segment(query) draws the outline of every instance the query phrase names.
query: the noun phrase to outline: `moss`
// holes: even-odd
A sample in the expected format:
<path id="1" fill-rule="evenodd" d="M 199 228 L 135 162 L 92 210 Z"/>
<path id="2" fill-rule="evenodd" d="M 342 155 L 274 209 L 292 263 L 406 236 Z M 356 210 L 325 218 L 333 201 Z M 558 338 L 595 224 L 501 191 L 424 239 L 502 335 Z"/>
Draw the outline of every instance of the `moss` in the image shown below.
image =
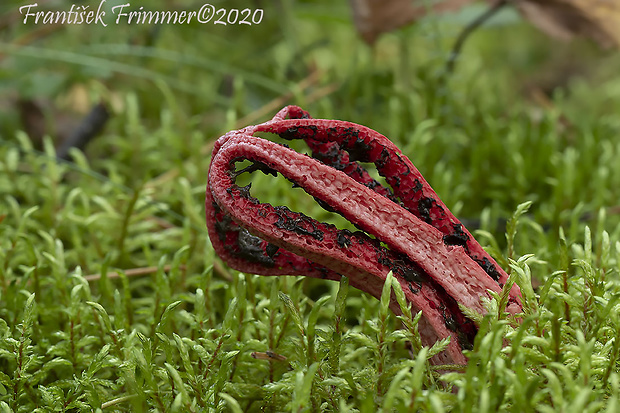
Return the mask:
<path id="1" fill-rule="evenodd" d="M 298 3 L 286 1 L 265 6 L 265 22 L 250 28 L 205 26 L 127 27 L 127 31 L 91 26 L 68 26 L 32 42 L 37 28 L 6 19 L 12 30 L 2 32 L 0 90 L 45 101 L 61 112 L 83 91 L 89 105 L 105 101 L 113 114 L 103 133 L 82 151 L 72 150 L 70 162 L 56 160 L 54 148 L 62 137 L 53 126 L 63 117 L 52 113 L 47 138 L 35 143 L 22 132 L 16 109 L 3 111 L 0 126 L 0 412 L 65 411 L 529 411 L 616 411 L 619 401 L 620 320 L 619 316 L 620 222 L 616 207 L 620 194 L 618 70 L 559 86 L 543 107 L 519 93 L 526 73 L 544 69 L 526 56 L 553 54 L 558 45 L 513 20 L 477 31 L 450 79 L 441 74 L 460 23 L 432 16 L 411 27 L 386 35 L 371 49 L 356 39 L 346 5 L 325 7 L 321 1 Z M 485 302 L 490 315 L 469 314 L 480 326 L 466 367 L 438 369 L 427 361 L 447 344 L 423 347 L 416 332 L 418 317 L 396 317 L 386 309 L 392 285 L 387 283 L 381 302 L 349 288 L 349 284 L 289 277 L 261 277 L 232 271 L 213 254 L 204 226 L 204 190 L 212 141 L 225 131 L 269 118 L 284 102 L 299 104 L 317 117 L 345 119 L 374 128 L 393 139 L 415 163 L 442 198 L 498 260 L 524 292 L 525 313 L 519 323 L 503 315 L 506 293 Z M 346 228 L 340 217 L 331 215 L 279 178 L 254 173 L 252 189 L 259 198 Z M 608 56 L 605 67 L 618 65 Z M 2 5 L 8 17 L 14 9 Z"/>

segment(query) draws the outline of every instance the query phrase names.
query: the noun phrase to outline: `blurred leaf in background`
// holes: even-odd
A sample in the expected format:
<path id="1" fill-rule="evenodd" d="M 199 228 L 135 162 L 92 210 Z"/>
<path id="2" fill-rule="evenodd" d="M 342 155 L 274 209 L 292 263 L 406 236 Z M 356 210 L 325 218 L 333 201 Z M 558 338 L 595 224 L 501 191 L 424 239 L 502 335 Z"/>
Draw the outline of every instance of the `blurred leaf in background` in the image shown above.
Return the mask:
<path id="1" fill-rule="evenodd" d="M 620 3 L 612 0 L 486 0 L 493 7 L 510 5 L 515 7 L 532 23 L 551 36 L 567 40 L 576 35 L 583 36 L 593 39 L 603 47 L 608 48 L 620 46 Z M 438 0 L 432 1 L 416 0 L 350 0 L 356 27 L 362 38 L 368 43 L 373 44 L 380 34 L 394 30 L 418 20 L 429 14 L 434 14 L 458 10 L 463 7 L 476 2 L 476 0 Z"/>
<path id="2" fill-rule="evenodd" d="M 362 37 L 366 42 L 371 44 L 375 42 L 378 36 L 385 32 L 392 31 L 422 18 L 428 14 L 433 14 L 457 10 L 466 5 L 476 0 L 450 0 L 428 1 L 394 0 L 383 1 L 381 0 L 350 0 L 353 14 L 353 18 L 356 28 Z"/>
<path id="3" fill-rule="evenodd" d="M 568 40 L 574 36 L 585 36 L 595 41 L 604 48 L 618 48 L 620 44 L 620 2 L 612 0 L 516 0 L 516 5 L 526 18 L 542 30 L 551 35 L 559 38 Z"/>

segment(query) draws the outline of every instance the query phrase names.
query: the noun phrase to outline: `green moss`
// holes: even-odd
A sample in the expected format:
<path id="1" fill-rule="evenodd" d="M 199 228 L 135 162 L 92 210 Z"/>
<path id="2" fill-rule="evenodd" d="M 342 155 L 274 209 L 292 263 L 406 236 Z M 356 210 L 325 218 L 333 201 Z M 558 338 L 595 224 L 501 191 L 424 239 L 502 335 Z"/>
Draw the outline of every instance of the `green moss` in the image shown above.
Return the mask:
<path id="1" fill-rule="evenodd" d="M 450 79 L 442 70 L 462 21 L 457 17 L 428 17 L 415 25 L 382 37 L 372 49 L 356 38 L 346 5 L 286 1 L 265 6 L 265 22 L 253 27 L 164 26 L 159 33 L 144 25 L 119 30 L 72 25 L 24 47 L 18 40 L 36 28 L 15 23 L 0 45 L 0 91 L 47 100 L 61 110 L 77 90 L 85 91 L 90 103 L 105 101 L 114 113 L 103 134 L 67 162 L 56 161 L 54 135 L 37 146 L 21 130 L 15 109 L 0 113 L 0 412 L 95 411 L 464 411 L 616 411 L 620 400 L 620 221 L 617 209 L 620 192 L 618 70 L 617 58 L 599 56 L 584 44 L 577 44 L 590 76 L 557 86 L 546 106 L 537 106 L 522 90 L 539 72 L 558 73 L 544 68 L 542 56 L 566 57 L 570 48 L 552 42 L 512 16 L 475 33 Z M 344 119 L 372 127 L 393 139 L 420 169 L 448 205 L 492 252 L 524 292 L 524 314 L 520 323 L 504 316 L 505 293 L 486 302 L 488 316 L 473 315 L 481 326 L 467 366 L 455 370 L 437 369 L 427 361 L 447 344 L 422 347 L 417 331 L 418 315 L 396 317 L 386 308 L 393 284 L 387 282 L 381 302 L 348 287 L 346 278 L 339 283 L 291 277 L 260 277 L 231 270 L 215 256 L 206 232 L 203 206 L 210 144 L 225 131 L 268 119 L 284 103 L 299 103 L 315 117 Z M 343 220 L 307 203 L 285 180 L 260 175 L 251 178 L 259 199 L 289 207 L 345 227 Z M 596 71 L 596 59 L 605 59 L 605 70 Z M 168 3 L 159 0 L 148 7 L 164 9 Z M 402 308 L 407 309 L 400 290 L 395 292 Z"/>

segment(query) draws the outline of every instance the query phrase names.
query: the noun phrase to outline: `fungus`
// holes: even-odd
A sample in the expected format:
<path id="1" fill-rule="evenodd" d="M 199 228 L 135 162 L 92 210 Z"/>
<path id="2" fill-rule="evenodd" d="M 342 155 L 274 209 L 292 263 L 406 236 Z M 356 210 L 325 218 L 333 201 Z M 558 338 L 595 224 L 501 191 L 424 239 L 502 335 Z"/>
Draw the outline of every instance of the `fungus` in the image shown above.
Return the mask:
<path id="1" fill-rule="evenodd" d="M 347 276 L 352 286 L 379 298 L 387 274 L 391 271 L 401 285 L 413 311 L 423 311 L 419 331 L 424 345 L 431 345 L 441 338 L 452 337 L 447 349 L 432 359 L 435 364 L 466 364 L 462 350 L 472 348 L 477 326 L 460 311 L 459 305 L 484 314 L 481 298 L 491 291 L 499 293 L 509 277 L 443 203 L 410 160 L 386 137 L 369 128 L 345 121 L 313 119 L 299 107 L 289 106 L 279 111 L 271 121 L 230 132 L 218 139 L 213 149 L 206 194 L 206 218 L 210 238 L 216 253 L 233 268 L 245 272 L 266 275 L 300 275 L 333 280 Z M 341 215 L 362 231 L 342 230 L 282 206 L 275 207 L 250 196 L 248 187 L 239 187 L 236 183 L 235 163 L 243 159 L 253 163 L 246 171 L 261 170 L 266 173 L 280 174 L 297 186 L 302 188 L 322 206 Z M 303 139 L 312 151 L 312 158 L 298 153 L 286 146 L 255 136 L 257 132 L 274 133 L 285 139 Z M 522 311 L 519 288 L 515 284 L 511 289 L 506 310 L 514 315 Z M 385 186 L 371 177 L 367 170 L 357 162 L 372 162 L 390 187 Z M 397 313 L 401 310 L 394 301 L 390 308 Z"/>

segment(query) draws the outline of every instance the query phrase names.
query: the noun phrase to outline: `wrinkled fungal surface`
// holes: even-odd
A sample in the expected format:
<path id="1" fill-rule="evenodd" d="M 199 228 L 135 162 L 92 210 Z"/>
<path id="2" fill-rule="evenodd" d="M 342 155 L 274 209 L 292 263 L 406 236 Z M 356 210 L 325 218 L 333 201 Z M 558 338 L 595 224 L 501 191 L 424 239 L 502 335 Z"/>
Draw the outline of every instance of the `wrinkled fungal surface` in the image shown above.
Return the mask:
<path id="1" fill-rule="evenodd" d="M 299 107 L 287 106 L 270 121 L 227 133 L 216 142 L 209 171 L 206 199 L 206 218 L 210 238 L 215 250 L 231 267 L 244 272 L 266 275 L 300 275 L 333 280 L 348 276 L 351 285 L 379 298 L 386 276 L 390 270 L 400 283 L 413 311 L 424 313 L 418 328 L 424 345 L 428 345 L 447 337 L 451 338 L 448 348 L 432 360 L 435 364 L 466 363 L 462 350 L 471 348 L 477 328 L 459 309 L 459 304 L 484 314 L 481 298 L 488 295 L 488 291 L 500 292 L 508 277 L 445 205 L 407 157 L 386 137 L 366 127 L 345 121 L 313 119 Z M 282 206 L 275 207 L 250 196 L 250 187 L 239 187 L 235 182 L 240 173 L 256 171 L 281 175 L 308 193 L 323 207 L 341 215 L 361 230 L 353 232 L 342 230 Z M 303 139 L 312 151 L 312 157 L 298 153 L 287 147 L 253 135 L 258 132 L 274 133 L 285 139 Z M 520 292 L 516 284 L 511 290 L 506 310 L 513 314 L 521 312 Z M 360 162 L 373 163 L 389 187 L 373 179 Z M 235 171 L 235 163 L 246 160 L 253 164 L 240 171 Z M 400 307 L 394 301 L 390 307 L 398 314 Z"/>

